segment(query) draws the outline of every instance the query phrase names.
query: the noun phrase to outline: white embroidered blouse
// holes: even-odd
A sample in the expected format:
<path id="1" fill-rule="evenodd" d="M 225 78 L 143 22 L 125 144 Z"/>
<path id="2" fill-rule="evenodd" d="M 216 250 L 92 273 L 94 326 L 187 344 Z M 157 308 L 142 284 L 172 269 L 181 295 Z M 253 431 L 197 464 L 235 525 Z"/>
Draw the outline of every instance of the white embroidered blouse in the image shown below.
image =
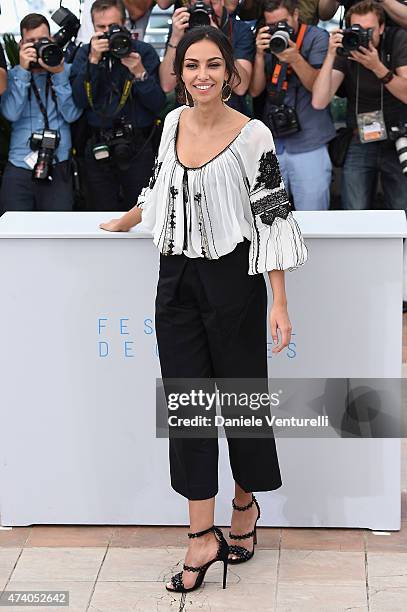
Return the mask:
<path id="1" fill-rule="evenodd" d="M 191 258 L 201 257 L 216 259 L 232 251 L 246 237 L 250 242 L 248 274 L 255 274 L 273 270 L 294 270 L 307 261 L 307 250 L 298 225 L 292 214 L 280 172 L 271 131 L 261 121 L 253 119 L 248 122 L 233 141 L 215 157 L 200 167 L 192 168 L 185 167 L 178 159 L 176 148 L 179 118 L 186 105 L 170 112 L 166 117 L 159 149 L 151 179 L 138 198 L 137 206 L 141 208 L 143 226 L 152 232 L 154 243 L 163 255 L 184 254 Z"/>

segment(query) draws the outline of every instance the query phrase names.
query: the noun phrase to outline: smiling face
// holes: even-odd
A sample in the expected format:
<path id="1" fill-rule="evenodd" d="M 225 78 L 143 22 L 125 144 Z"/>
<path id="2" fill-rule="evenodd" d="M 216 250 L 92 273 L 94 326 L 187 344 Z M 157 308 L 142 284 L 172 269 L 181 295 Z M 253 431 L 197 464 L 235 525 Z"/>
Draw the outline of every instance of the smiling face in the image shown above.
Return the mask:
<path id="1" fill-rule="evenodd" d="M 182 79 L 189 93 L 196 102 L 200 104 L 210 102 L 221 98 L 221 94 L 224 82 L 228 80 L 225 61 L 219 48 L 215 43 L 206 38 L 191 45 L 186 52 L 184 58 L 182 74 Z"/>

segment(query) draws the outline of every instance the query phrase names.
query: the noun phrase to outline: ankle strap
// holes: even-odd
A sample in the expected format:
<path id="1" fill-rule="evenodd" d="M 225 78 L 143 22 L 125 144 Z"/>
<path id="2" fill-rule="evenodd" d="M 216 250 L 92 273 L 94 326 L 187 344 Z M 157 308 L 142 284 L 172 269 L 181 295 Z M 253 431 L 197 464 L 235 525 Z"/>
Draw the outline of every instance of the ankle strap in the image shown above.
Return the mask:
<path id="1" fill-rule="evenodd" d="M 245 506 L 237 506 L 233 498 L 232 503 L 233 509 L 240 511 L 244 511 L 250 508 L 256 500 L 254 495 L 252 493 L 252 500 Z"/>
<path id="2" fill-rule="evenodd" d="M 188 535 L 189 538 L 193 538 L 202 536 L 214 530 L 214 525 L 212 525 L 212 526 L 205 530 L 198 532 L 193 533 L 189 532 Z"/>

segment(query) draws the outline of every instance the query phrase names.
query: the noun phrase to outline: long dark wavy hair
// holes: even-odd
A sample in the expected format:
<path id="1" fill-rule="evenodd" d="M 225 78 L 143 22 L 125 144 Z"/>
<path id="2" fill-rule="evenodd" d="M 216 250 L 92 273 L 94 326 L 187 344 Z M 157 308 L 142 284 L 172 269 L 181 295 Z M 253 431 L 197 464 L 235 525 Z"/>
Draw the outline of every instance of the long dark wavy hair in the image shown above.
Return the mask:
<path id="1" fill-rule="evenodd" d="M 177 45 L 173 68 L 176 78 L 176 91 L 177 100 L 182 104 L 188 104 L 193 107 L 193 101 L 191 95 L 186 91 L 182 76 L 183 67 L 185 55 L 189 47 L 195 43 L 200 41 L 206 39 L 216 44 L 225 60 L 226 70 L 229 76 L 226 82 L 230 87 L 235 87 L 241 83 L 241 80 L 234 61 L 233 50 L 231 43 L 227 37 L 220 29 L 213 26 L 197 26 L 188 31 Z"/>

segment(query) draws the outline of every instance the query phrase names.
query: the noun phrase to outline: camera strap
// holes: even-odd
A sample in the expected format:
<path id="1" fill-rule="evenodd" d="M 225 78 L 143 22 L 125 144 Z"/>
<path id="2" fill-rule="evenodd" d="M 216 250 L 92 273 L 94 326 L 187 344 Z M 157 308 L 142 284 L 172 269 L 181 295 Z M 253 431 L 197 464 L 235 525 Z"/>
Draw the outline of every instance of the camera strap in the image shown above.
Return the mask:
<path id="1" fill-rule="evenodd" d="M 276 104 L 282 104 L 288 89 L 288 80 L 293 71 L 292 66 L 284 62 L 277 61 L 273 71 L 270 77 L 270 85 L 269 96 L 276 99 Z M 301 48 L 307 28 L 307 24 L 301 24 L 295 43 L 299 52 Z"/>
<path id="2" fill-rule="evenodd" d="M 49 129 L 49 123 L 48 114 L 40 95 L 32 74 L 31 75 L 29 94 L 29 100 L 31 103 L 31 89 L 33 91 L 37 101 L 40 111 L 43 116 L 45 129 Z M 45 99 L 47 104 L 49 92 L 51 92 L 51 96 L 54 103 L 57 109 L 57 101 L 55 92 L 52 86 L 51 80 L 51 76 L 48 72 L 46 80 Z"/>
<path id="3" fill-rule="evenodd" d="M 131 92 L 132 85 L 134 81 L 134 76 L 128 77 L 125 82 L 122 90 L 118 104 L 115 109 L 113 113 L 108 114 L 103 111 L 99 111 L 95 108 L 92 90 L 90 78 L 90 74 L 89 61 L 87 63 L 86 76 L 84 84 L 85 84 L 85 89 L 88 102 L 93 112 L 99 116 L 103 118 L 111 118 L 120 113 L 123 108 L 126 104 Z M 106 111 L 107 109 L 105 104 Z"/>

